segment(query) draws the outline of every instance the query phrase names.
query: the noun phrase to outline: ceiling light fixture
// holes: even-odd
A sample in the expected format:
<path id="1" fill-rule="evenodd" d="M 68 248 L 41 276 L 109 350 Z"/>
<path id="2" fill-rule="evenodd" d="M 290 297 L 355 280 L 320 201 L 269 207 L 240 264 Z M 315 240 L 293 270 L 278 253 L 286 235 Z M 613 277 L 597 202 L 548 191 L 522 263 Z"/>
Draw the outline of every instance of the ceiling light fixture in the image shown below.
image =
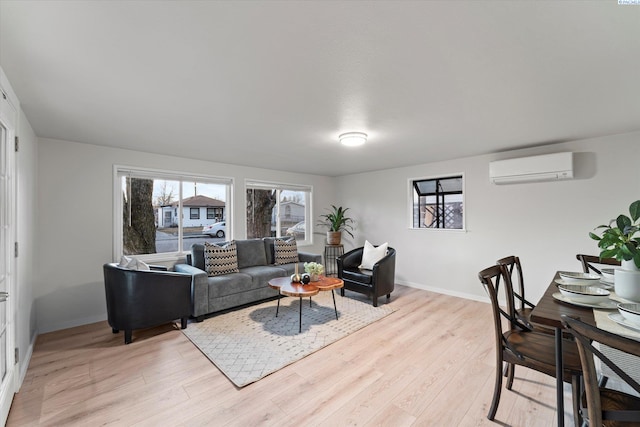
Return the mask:
<path id="1" fill-rule="evenodd" d="M 350 132 L 339 135 L 339 140 L 343 145 L 348 146 L 357 146 L 365 144 L 367 140 L 367 134 L 360 132 Z"/>

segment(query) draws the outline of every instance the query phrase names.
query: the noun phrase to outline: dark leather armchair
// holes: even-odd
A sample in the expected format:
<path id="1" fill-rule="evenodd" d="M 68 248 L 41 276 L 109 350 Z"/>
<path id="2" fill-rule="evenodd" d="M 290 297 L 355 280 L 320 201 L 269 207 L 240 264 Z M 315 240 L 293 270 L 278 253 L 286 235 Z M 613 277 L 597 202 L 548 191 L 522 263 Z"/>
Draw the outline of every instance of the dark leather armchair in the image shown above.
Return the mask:
<path id="1" fill-rule="evenodd" d="M 126 345 L 132 342 L 132 330 L 152 327 L 181 318 L 181 328 L 185 330 L 191 311 L 191 288 L 192 276 L 188 274 L 163 271 L 146 271 L 132 270 L 120 267 L 116 264 L 103 264 L 108 322 L 115 334 L 124 329 L 125 333 L 124 339 Z"/>
<path id="2" fill-rule="evenodd" d="M 395 259 L 396 253 L 395 249 L 389 247 L 386 256 L 384 257 L 375 264 L 372 270 L 366 270 L 358 268 L 362 261 L 364 247 L 360 247 L 344 254 L 336 259 L 338 270 L 338 277 L 344 281 L 344 288 L 341 289 L 341 295 L 344 296 L 344 289 L 366 294 L 372 297 L 373 306 L 378 307 L 378 297 L 385 295 L 389 301 L 390 295 L 394 289 L 395 271 Z"/>

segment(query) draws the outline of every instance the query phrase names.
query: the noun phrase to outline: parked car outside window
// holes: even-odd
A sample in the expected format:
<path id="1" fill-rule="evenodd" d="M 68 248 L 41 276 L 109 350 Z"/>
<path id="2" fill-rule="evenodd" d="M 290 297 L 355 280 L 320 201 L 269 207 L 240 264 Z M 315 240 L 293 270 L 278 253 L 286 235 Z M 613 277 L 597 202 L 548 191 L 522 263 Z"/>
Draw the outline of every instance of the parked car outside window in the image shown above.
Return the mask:
<path id="1" fill-rule="evenodd" d="M 224 237 L 225 235 L 226 222 L 222 220 L 222 222 L 215 223 L 210 225 L 204 226 L 202 230 L 202 233 L 213 237 L 214 236 L 220 238 Z"/>
<path id="2" fill-rule="evenodd" d="M 305 234 L 305 221 L 301 221 L 293 226 L 288 228 L 286 232 L 287 235 L 296 237 L 296 238 L 300 237 L 304 238 Z"/>

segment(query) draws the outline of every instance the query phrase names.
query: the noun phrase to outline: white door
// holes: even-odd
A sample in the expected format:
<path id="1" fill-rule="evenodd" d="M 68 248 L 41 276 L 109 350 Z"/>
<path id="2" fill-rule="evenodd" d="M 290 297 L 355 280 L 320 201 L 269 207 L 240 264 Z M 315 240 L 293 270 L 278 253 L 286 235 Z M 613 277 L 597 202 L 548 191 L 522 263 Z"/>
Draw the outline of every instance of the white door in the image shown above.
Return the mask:
<path id="1" fill-rule="evenodd" d="M 14 311 L 14 282 L 15 278 L 14 265 L 15 220 L 15 197 L 14 166 L 15 152 L 14 148 L 15 128 L 15 111 L 2 93 L 0 113 L 0 422 L 3 426 L 6 421 L 15 390 L 15 380 L 14 376 L 15 368 L 14 343 L 15 332 Z"/>

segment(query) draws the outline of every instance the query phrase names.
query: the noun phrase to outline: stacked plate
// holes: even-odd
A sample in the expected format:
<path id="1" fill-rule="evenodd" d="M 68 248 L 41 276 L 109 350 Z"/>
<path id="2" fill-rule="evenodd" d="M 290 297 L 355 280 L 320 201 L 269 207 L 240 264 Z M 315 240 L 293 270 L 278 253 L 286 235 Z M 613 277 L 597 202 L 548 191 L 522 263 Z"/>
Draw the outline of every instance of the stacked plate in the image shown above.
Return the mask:
<path id="1" fill-rule="evenodd" d="M 614 281 L 614 273 L 615 269 L 611 268 L 604 268 L 602 269 L 601 270 L 602 278 L 602 282 L 613 285 Z"/>
<path id="2" fill-rule="evenodd" d="M 617 303 L 618 313 L 612 313 L 607 316 L 615 322 L 622 325 L 640 332 L 640 304 L 636 303 Z"/>
<path id="3" fill-rule="evenodd" d="M 608 290 L 595 286 L 571 285 L 559 285 L 558 288 L 564 297 L 576 302 L 591 304 L 600 304 L 608 300 L 610 293 Z"/>

